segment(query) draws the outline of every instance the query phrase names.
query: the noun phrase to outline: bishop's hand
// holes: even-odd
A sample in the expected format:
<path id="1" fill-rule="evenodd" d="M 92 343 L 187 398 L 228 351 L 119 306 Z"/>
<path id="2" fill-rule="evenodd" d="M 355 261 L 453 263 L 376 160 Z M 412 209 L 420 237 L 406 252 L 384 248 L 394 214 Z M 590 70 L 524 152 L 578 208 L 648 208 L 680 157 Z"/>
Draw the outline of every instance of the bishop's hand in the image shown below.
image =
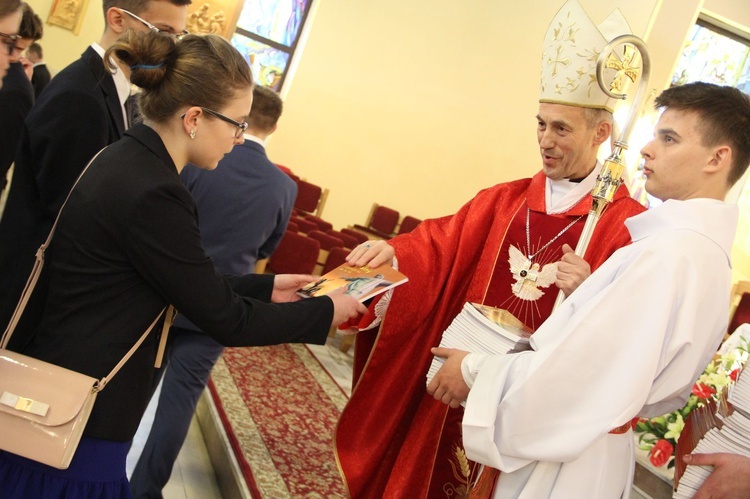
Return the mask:
<path id="1" fill-rule="evenodd" d="M 375 268 L 385 263 L 392 265 L 395 252 L 393 247 L 383 240 L 370 240 L 359 245 L 346 257 L 346 261 L 351 265 L 360 267 L 366 265 L 372 268 Z"/>
<path id="2" fill-rule="evenodd" d="M 470 390 L 464 380 L 461 369 L 462 360 L 470 352 L 455 349 L 441 348 L 432 348 L 431 353 L 436 356 L 446 358 L 444 363 L 427 386 L 427 392 L 436 399 L 448 405 L 452 408 L 456 408 L 467 399 Z"/>
<path id="3" fill-rule="evenodd" d="M 563 291 L 566 297 L 570 295 L 591 273 L 590 265 L 581 257 L 575 254 L 574 250 L 567 243 L 562 246 L 563 256 L 561 260 L 557 265 L 557 274 L 555 283 L 558 288 Z"/>

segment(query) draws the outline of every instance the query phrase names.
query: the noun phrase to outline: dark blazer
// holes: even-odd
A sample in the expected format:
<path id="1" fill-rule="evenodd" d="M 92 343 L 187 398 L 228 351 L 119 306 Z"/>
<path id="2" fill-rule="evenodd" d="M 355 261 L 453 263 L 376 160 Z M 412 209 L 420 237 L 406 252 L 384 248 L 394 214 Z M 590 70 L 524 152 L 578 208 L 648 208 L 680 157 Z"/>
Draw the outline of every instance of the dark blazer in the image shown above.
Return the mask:
<path id="1" fill-rule="evenodd" d="M 51 79 L 51 75 L 46 63 L 40 63 L 34 66 L 33 71 L 31 82 L 34 90 L 34 95 L 38 98 L 41 92 L 47 85 Z"/>
<path id="2" fill-rule="evenodd" d="M 326 297 L 285 304 L 263 303 L 270 301 L 274 275 L 249 275 L 227 279 L 218 274 L 202 246 L 195 205 L 159 136 L 147 125 L 138 125 L 98 156 L 76 187 L 62 213 L 46 262 L 50 281 L 46 308 L 32 339 L 22 353 L 98 378 L 106 375 L 135 342 L 166 304 L 170 303 L 196 325 L 224 346 L 270 345 L 287 342 L 324 343 L 333 317 L 333 302 Z M 84 435 L 108 440 L 125 441 L 132 439 L 150 396 L 157 342 L 153 333 L 98 397 Z"/>
<path id="3" fill-rule="evenodd" d="M 202 170 L 188 163 L 181 172 L 180 177 L 194 199 L 198 208 L 200 229 L 204 247 L 222 273 L 240 275 L 254 271 L 257 260 L 269 257 L 279 244 L 288 224 L 297 192 L 296 183 L 269 160 L 262 145 L 249 139 L 237 146 L 219 162 L 218 167 L 214 171 Z M 199 329 L 180 315 L 175 322 L 176 326 L 193 330 Z"/>
<path id="4" fill-rule="evenodd" d="M 125 128 L 122 110 L 112 76 L 105 69 L 102 59 L 90 46 L 79 59 L 64 69 L 55 77 L 36 103 L 24 122 L 10 190 L 0 228 L 0 329 L 5 327 L 14 308 L 33 263 L 35 252 L 46 237 L 57 212 L 74 181 L 95 153 L 120 138 Z"/>
<path id="5" fill-rule="evenodd" d="M 13 162 L 18 146 L 21 134 L 22 125 L 34 102 L 34 94 L 32 86 L 20 62 L 10 64 L 7 74 L 3 79 L 3 84 L 0 90 L 0 191 L 5 187 L 7 171 Z"/>

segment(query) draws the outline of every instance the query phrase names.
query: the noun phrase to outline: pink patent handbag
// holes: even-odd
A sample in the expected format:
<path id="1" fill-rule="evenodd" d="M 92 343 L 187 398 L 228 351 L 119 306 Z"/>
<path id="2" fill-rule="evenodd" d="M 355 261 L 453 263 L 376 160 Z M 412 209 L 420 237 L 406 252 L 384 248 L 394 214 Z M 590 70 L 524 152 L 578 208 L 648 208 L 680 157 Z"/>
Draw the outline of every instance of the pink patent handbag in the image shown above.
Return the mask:
<path id="1" fill-rule="evenodd" d="M 78 445 L 98 394 L 139 347 L 166 311 L 155 367 L 160 367 L 169 328 L 175 315 L 173 307 L 163 309 L 135 344 L 106 377 L 98 379 L 5 349 L 9 341 L 40 275 L 44 261 L 44 253 L 52 238 L 57 224 L 56 220 L 47 239 L 37 252 L 35 263 L 18 304 L 0 342 L 0 449 L 60 469 L 68 468 Z"/>

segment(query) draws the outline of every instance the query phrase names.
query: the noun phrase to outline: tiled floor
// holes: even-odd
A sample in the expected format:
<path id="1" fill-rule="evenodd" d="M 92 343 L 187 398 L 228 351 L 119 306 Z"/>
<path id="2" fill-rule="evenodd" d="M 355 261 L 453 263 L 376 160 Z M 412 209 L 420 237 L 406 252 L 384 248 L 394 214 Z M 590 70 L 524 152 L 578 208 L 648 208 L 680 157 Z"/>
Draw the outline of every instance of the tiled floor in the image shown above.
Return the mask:
<path id="1" fill-rule="evenodd" d="M 194 417 L 185 443 L 178 457 L 169 482 L 163 491 L 163 499 L 223 499 L 207 452 L 200 426 Z M 341 338 L 339 334 L 330 338 L 326 346 L 309 345 L 310 349 L 347 395 L 351 393 L 352 367 L 353 363 L 352 349 L 346 354 L 339 350 Z M 127 465 L 127 471 L 130 476 L 144 445 L 155 411 L 155 404 L 150 404 L 143 418 L 141 426 L 134 439 Z M 153 399 L 158 399 L 158 392 Z"/>

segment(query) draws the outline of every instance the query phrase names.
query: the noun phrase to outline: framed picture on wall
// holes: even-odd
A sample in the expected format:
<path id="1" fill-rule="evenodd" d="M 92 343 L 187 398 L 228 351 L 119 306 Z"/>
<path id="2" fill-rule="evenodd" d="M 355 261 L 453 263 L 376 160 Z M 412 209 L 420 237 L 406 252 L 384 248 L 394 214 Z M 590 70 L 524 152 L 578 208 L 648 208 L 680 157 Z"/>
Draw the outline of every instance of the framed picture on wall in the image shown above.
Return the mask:
<path id="1" fill-rule="evenodd" d="M 188 8 L 188 16 L 186 28 L 188 32 L 196 34 L 215 34 L 221 36 L 226 39 L 229 39 L 234 28 L 243 6 L 242 0 L 214 0 L 210 2 L 204 1 L 194 1 Z"/>
<path id="2" fill-rule="evenodd" d="M 55 0 L 47 20 L 48 24 L 61 27 L 71 31 L 76 35 L 79 33 L 87 6 L 89 0 Z"/>

